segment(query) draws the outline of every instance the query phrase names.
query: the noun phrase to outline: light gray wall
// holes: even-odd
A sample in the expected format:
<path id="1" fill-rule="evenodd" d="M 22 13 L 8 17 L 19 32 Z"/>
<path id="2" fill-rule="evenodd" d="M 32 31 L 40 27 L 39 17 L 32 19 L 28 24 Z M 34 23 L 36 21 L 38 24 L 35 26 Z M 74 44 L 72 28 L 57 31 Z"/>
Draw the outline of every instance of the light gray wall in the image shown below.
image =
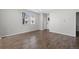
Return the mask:
<path id="1" fill-rule="evenodd" d="M 44 14 L 40 13 L 40 23 L 39 21 L 40 25 L 40 30 L 43 30 L 43 15 Z"/>
<path id="2" fill-rule="evenodd" d="M 49 24 L 48 28 L 49 26 L 49 31 L 52 32 L 63 34 L 71 36 L 76 36 L 75 32 L 76 34 L 76 12 L 73 10 L 55 10 L 57 11 L 53 11 L 53 12 L 49 14 L 50 20 Z"/>
<path id="3" fill-rule="evenodd" d="M 13 9 L 15 10 L 12 10 L 8 9 L 10 10 L 2 9 L 4 10 L 0 10 L 0 36 L 10 35 L 17 34 L 25 32 L 33 31 L 36 30 L 43 29 L 43 24 L 44 26 L 43 21 L 45 18 L 43 20 L 43 16 L 44 16 L 41 12 L 40 14 L 38 13 L 33 12 L 26 10 L 17 10 Z M 53 10 L 50 14 L 49 12 L 49 16 L 51 20 L 49 22 L 48 26 L 50 30 L 50 32 L 54 32 L 63 34 L 72 36 L 76 36 L 75 32 L 76 34 L 76 11 L 72 10 L 55 10 L 57 11 Z M 27 13 L 31 13 L 36 16 L 36 24 L 32 25 L 31 24 L 27 24 L 23 25 L 22 22 L 22 17 L 20 16 L 22 16 L 21 12 L 24 11 Z"/>
<path id="4" fill-rule="evenodd" d="M 6 28 L 4 24 L 6 22 L 2 22 L 5 20 L 3 20 L 4 16 L 3 15 L 2 10 L 0 10 L 0 37 L 4 36 L 5 34 L 6 36 Z"/>
<path id="5" fill-rule="evenodd" d="M 39 30 L 39 20 L 40 20 L 39 16 L 40 14 L 33 12 L 25 10 L 17 10 L 13 9 L 15 10 L 10 9 L 12 10 L 8 9 L 2 9 L 4 10 L 0 10 L 0 24 L 1 26 L 0 25 L 0 30 L 1 36 L 10 35 L 19 34 L 20 33 L 32 31 Z M 34 15 L 36 19 L 36 24 L 24 24 L 23 26 L 22 21 L 22 11 L 25 11 L 26 13 L 30 13 Z M 1 24 L 2 23 L 2 26 Z"/>

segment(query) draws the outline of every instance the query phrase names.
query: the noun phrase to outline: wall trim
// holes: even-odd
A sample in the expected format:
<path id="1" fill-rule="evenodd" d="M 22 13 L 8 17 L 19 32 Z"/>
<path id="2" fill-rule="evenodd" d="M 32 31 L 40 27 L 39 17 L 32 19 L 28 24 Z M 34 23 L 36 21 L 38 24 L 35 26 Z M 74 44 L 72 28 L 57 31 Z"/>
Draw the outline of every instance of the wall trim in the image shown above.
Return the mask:
<path id="1" fill-rule="evenodd" d="M 18 35 L 26 33 L 30 33 L 38 31 L 48 30 L 49 29 L 44 29 L 42 30 L 37 30 L 26 32 L 27 31 L 17 33 L 6 35 L 5 35 L 1 37 L 0 38 L 1 39 L 9 36 Z"/>
<path id="2" fill-rule="evenodd" d="M 2 38 L 15 35 L 21 35 L 19 34 L 29 33 L 39 31 L 41 30 L 35 30 L 33 31 L 25 32 L 27 31 L 23 32 L 22 32 L 11 34 L 3 36 L 2 37 Z"/>
<path id="3" fill-rule="evenodd" d="M 73 36 L 62 33 L 52 32 L 49 33 L 53 33 L 63 35 L 76 38 L 76 36 Z"/>

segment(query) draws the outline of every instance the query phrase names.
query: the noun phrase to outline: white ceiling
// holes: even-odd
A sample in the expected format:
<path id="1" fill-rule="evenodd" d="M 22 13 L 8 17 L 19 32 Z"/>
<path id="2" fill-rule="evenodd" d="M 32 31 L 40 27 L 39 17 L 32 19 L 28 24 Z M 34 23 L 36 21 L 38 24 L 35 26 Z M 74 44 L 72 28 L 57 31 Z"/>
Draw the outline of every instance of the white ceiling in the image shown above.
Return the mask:
<path id="1" fill-rule="evenodd" d="M 28 10 L 39 13 L 50 13 L 54 11 L 62 11 L 69 10 L 79 12 L 79 9 L 28 9 Z"/>
<path id="2" fill-rule="evenodd" d="M 28 10 L 39 13 L 49 13 L 50 9 L 28 9 Z"/>

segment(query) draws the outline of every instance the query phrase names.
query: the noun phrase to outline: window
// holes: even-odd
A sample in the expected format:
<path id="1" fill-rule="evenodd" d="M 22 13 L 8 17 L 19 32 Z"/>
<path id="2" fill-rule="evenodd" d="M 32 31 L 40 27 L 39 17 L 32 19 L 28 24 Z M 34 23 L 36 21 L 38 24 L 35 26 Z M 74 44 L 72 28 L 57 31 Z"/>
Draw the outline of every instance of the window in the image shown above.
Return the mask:
<path id="1" fill-rule="evenodd" d="M 28 13 L 22 12 L 22 16 L 23 24 L 35 24 L 35 18 L 32 13 Z"/>

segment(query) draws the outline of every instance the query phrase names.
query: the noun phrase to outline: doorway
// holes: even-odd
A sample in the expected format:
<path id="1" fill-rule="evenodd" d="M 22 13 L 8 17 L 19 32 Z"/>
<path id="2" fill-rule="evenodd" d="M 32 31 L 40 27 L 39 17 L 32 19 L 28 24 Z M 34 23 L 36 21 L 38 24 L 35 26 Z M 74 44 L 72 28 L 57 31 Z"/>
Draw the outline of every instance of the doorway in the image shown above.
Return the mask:
<path id="1" fill-rule="evenodd" d="M 49 20 L 48 13 L 43 13 L 43 29 L 45 30 L 49 30 L 49 27 L 48 29 L 49 26 L 48 27 L 49 22 Z"/>
<path id="2" fill-rule="evenodd" d="M 76 12 L 76 36 L 79 37 L 79 12 Z"/>

